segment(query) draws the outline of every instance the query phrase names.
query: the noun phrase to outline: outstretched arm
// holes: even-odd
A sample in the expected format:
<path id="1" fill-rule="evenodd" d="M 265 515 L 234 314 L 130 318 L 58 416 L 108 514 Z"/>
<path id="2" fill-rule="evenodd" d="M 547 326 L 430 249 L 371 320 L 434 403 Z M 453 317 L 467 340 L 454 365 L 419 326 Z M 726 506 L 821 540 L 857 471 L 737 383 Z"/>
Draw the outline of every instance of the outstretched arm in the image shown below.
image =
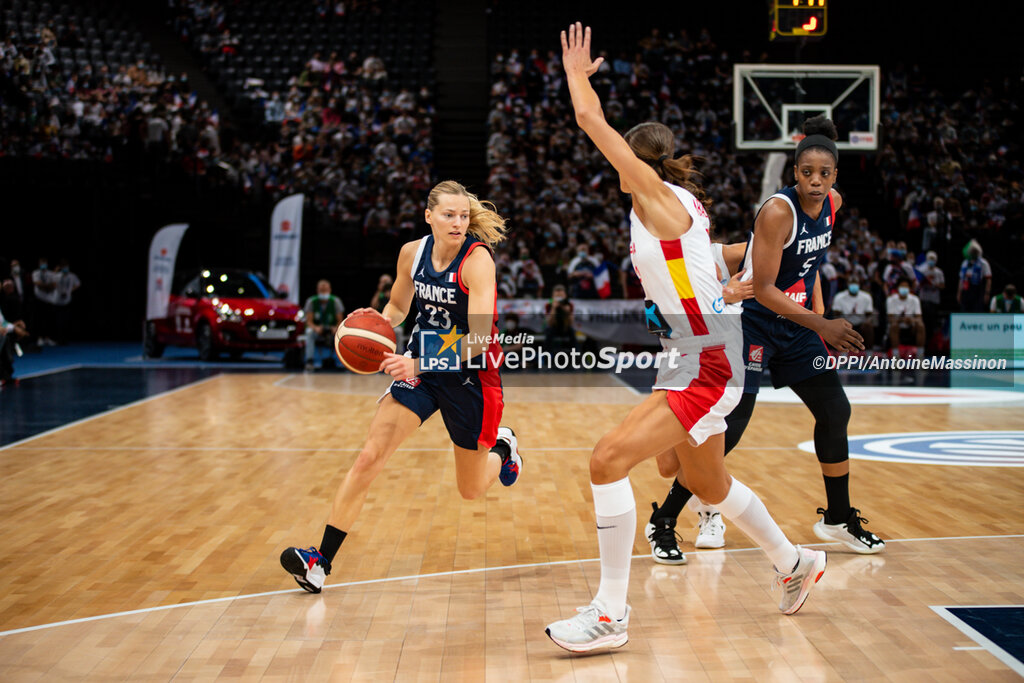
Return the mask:
<path id="1" fill-rule="evenodd" d="M 591 61 L 590 52 L 591 29 L 577 22 L 561 33 L 563 52 L 563 64 L 578 124 L 627 183 L 635 199 L 648 217 L 645 226 L 658 239 L 675 239 L 687 231 L 692 223 L 692 219 L 676 198 L 675 194 L 667 188 L 652 167 L 637 157 L 621 135 L 605 120 L 598 96 L 590 84 L 589 78 L 601 65 L 603 58 Z"/>

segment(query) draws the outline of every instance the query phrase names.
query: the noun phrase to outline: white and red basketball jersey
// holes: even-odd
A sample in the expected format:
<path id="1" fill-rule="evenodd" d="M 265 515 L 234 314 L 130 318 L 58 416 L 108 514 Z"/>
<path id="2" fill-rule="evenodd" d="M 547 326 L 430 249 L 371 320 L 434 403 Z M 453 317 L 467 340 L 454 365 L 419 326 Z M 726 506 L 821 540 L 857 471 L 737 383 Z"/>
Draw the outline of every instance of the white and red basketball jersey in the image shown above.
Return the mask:
<path id="1" fill-rule="evenodd" d="M 666 182 L 692 218 L 692 225 L 686 233 L 674 240 L 660 240 L 651 235 L 631 210 L 631 251 L 633 263 L 646 295 L 645 316 L 650 331 L 659 335 L 665 351 L 677 350 L 679 356 L 659 359 L 658 374 L 652 390 L 666 389 L 669 406 L 687 431 L 692 445 L 699 445 L 712 435 L 726 431 L 725 418 L 738 403 L 742 390 L 743 369 L 741 352 L 742 330 L 738 307 L 726 307 L 722 295 L 722 285 L 717 276 L 709 234 L 710 222 L 704 207 L 691 192 Z"/>
<path id="2" fill-rule="evenodd" d="M 673 346 L 694 349 L 724 343 L 728 326 L 716 318 L 726 310 L 722 295 L 722 286 L 717 276 L 709 234 L 710 222 L 703 204 L 687 189 L 665 182 L 692 218 L 692 227 L 684 234 L 675 240 L 659 240 L 646 229 L 634 211 L 630 211 L 632 262 L 646 295 L 645 312 L 649 330 L 667 340 L 672 340 Z"/>

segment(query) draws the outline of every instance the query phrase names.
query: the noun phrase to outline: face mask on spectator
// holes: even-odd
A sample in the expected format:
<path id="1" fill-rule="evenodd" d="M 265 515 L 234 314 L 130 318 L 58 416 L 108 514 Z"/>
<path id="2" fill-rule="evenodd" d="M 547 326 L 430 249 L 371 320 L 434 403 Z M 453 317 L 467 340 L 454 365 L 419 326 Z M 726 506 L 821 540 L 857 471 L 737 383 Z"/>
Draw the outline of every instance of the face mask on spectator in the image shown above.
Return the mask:
<path id="1" fill-rule="evenodd" d="M 317 295 L 320 300 L 325 301 L 329 299 L 331 294 L 327 293 L 318 293 L 318 295 Z"/>
<path id="2" fill-rule="evenodd" d="M 15 276 L 19 276 L 21 272 L 20 266 L 15 266 L 11 268 L 11 274 Z"/>
<path id="3" fill-rule="evenodd" d="M 848 288 L 849 293 L 852 295 L 857 295 L 860 290 L 860 288 L 859 284 L 850 284 Z"/>
<path id="4" fill-rule="evenodd" d="M 928 267 L 933 267 L 936 265 L 936 261 L 933 259 L 927 259 L 926 264 L 927 262 Z"/>
<path id="5" fill-rule="evenodd" d="M 898 288 L 898 292 L 900 297 L 904 297 L 908 296 L 909 292 L 909 288 L 904 286 Z"/>

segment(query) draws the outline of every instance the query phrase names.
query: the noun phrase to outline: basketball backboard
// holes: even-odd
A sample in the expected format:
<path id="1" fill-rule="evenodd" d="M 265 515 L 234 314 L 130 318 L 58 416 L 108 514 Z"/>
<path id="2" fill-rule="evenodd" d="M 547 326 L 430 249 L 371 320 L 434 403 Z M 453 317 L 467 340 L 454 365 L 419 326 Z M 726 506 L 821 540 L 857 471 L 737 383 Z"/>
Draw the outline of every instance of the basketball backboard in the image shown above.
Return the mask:
<path id="1" fill-rule="evenodd" d="M 791 150 L 802 137 L 801 126 L 805 119 L 823 113 L 835 122 L 839 133 L 837 145 L 840 150 L 874 151 L 878 144 L 878 122 L 880 102 L 879 66 L 735 64 L 734 69 L 734 104 L 733 109 L 735 145 L 738 150 Z"/>

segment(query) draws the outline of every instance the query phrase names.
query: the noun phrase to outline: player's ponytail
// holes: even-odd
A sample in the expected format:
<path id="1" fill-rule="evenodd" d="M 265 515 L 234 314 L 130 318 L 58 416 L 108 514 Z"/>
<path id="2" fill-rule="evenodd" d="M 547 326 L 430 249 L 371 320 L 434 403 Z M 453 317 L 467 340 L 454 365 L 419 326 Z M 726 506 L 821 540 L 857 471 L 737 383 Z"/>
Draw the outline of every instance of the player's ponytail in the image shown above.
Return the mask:
<path id="1" fill-rule="evenodd" d="M 466 197 L 470 204 L 470 220 L 468 232 L 491 247 L 506 239 L 506 220 L 498 213 L 492 202 L 480 200 L 475 194 L 469 192 L 462 184 L 452 180 L 447 180 L 436 185 L 428 195 L 427 208 L 433 210 L 436 206 L 441 195 L 461 195 Z"/>
<path id="2" fill-rule="evenodd" d="M 677 158 L 674 152 L 675 138 L 670 128 L 658 122 L 647 122 L 636 125 L 623 136 L 636 156 L 650 165 L 661 179 L 684 188 L 694 195 L 706 206 L 710 206 L 711 202 L 697 182 L 701 175 L 694 166 L 694 157 L 690 155 L 682 155 Z"/>

